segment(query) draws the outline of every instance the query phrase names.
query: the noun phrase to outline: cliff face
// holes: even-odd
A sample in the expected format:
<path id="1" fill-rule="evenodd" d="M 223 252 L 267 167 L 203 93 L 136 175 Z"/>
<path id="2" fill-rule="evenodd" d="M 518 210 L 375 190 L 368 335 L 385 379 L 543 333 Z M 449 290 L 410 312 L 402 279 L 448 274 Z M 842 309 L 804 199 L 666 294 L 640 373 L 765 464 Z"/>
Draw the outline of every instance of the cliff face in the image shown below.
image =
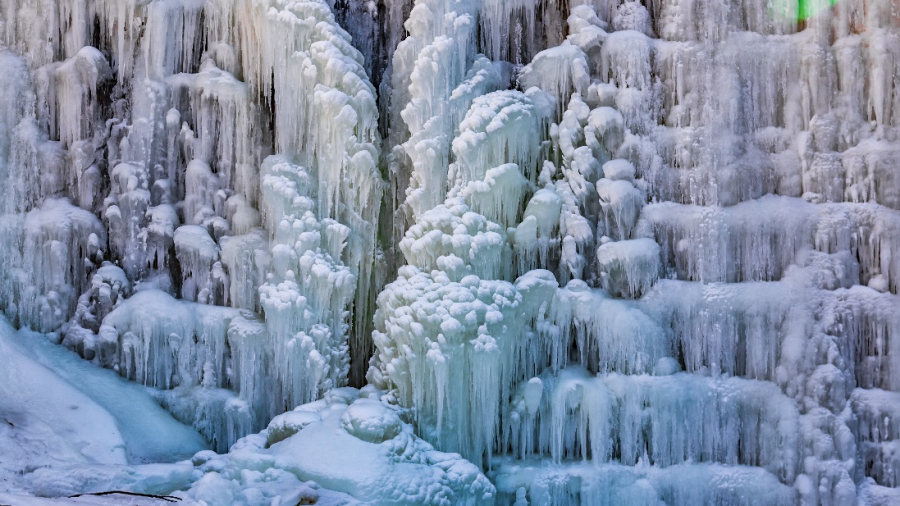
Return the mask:
<path id="1" fill-rule="evenodd" d="M 313 480 L 337 501 L 552 504 L 881 504 L 900 499 L 900 127 L 900 4 L 893 0 L 673 0 L 566 2 L 514 0 L 319 1 L 255 0 L 1 0 L 0 16 L 0 308 L 12 326 L 37 331 L 90 362 L 150 388 L 150 396 L 224 455 L 197 454 L 192 471 L 169 466 L 158 490 L 213 504 L 271 502 L 317 495 Z M 13 490 L 56 495 L 88 489 L 89 479 L 24 462 Z M 80 458 L 98 466 L 137 464 L 131 431 L 104 442 L 126 457 Z M 91 381 L 79 385 L 103 425 L 120 412 L 91 396 L 111 384 Z M 148 459 L 169 460 L 199 449 L 198 435 L 179 424 L 181 446 Z M 156 475 L 134 467 L 132 488 L 145 491 Z M 241 472 L 274 472 L 269 489 Z M 298 458 L 311 447 L 331 455 L 327 460 Z M 417 465 L 399 479 L 388 477 L 398 463 Z M 255 467 L 240 457 L 241 448 L 270 464 Z M 51 353 L 38 362 L 52 371 L 64 361 Z M 58 374 L 51 382 L 71 383 L 80 373 Z M 155 428 L 175 422 L 154 411 Z M 16 348 L 17 365 L 36 358 Z M 124 484 L 114 472 L 105 485 Z"/>

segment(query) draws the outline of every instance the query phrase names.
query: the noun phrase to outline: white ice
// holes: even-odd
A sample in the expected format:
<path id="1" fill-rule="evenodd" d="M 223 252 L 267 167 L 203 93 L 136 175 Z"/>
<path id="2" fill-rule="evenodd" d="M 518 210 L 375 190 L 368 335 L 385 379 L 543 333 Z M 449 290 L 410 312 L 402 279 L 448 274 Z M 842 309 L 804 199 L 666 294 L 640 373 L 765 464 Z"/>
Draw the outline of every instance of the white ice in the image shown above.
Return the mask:
<path id="1" fill-rule="evenodd" d="M 892 504 L 900 487 L 900 411 L 900 12 L 896 0 L 692 0 L 539 2 L 528 0 L 0 0 L 0 311 L 9 322 L 0 336 L 0 503 L 53 504 L 24 494 L 62 496 L 113 489 L 176 495 L 187 504 L 683 504 Z M 123 497 L 79 497 L 84 504 L 121 504 Z"/>

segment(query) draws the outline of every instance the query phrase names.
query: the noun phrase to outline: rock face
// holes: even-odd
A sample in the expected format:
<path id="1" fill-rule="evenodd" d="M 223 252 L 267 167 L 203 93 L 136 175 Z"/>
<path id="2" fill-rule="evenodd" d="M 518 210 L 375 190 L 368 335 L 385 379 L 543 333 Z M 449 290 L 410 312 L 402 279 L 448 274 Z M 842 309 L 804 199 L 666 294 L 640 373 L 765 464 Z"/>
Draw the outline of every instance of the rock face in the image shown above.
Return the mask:
<path id="1" fill-rule="evenodd" d="M 151 388 L 158 402 L 225 456 L 197 455 L 193 474 L 171 467 L 171 489 L 211 504 L 315 500 L 315 483 L 340 492 L 334 501 L 536 504 L 886 504 L 900 499 L 900 6 L 895 0 L 800 1 L 694 0 L 559 2 L 519 0 L 301 0 L 1 0 L 0 22 L 0 309 L 12 325 L 46 334 L 85 359 Z M 335 444 L 329 459 L 285 456 L 315 442 L 321 432 Z M 357 476 L 344 466 L 355 450 L 374 466 Z M 250 470 L 271 475 L 280 488 L 263 492 Z M 413 481 L 385 477 L 401 462 Z M 80 481 L 45 469 L 40 480 Z"/>

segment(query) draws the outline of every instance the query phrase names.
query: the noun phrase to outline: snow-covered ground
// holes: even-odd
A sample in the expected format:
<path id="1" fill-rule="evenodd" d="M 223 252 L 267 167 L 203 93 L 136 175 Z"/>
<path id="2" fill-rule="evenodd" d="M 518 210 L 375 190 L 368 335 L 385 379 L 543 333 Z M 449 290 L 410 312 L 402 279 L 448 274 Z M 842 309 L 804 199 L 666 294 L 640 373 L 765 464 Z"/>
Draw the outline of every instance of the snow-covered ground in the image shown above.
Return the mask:
<path id="1" fill-rule="evenodd" d="M 59 504 L 61 500 L 90 505 L 151 504 L 177 500 L 183 504 L 318 504 L 339 505 L 369 502 L 380 504 L 406 504 L 489 503 L 496 490 L 478 468 L 456 455 L 441 453 L 414 435 L 412 426 L 402 421 L 403 412 L 381 401 L 381 392 L 370 388 L 361 393 L 350 388 L 332 390 L 323 399 L 277 416 L 264 431 L 239 440 L 225 456 L 204 449 L 204 441 L 196 431 L 180 423 L 155 403 L 147 389 L 123 379 L 32 332 L 18 332 L 0 320 L 0 352 L 5 360 L 0 385 L 0 432 L 0 504 L 25 505 Z M 158 496 L 154 498 L 121 494 L 89 495 L 113 491 L 122 491 Z"/>
<path id="2" fill-rule="evenodd" d="M 47 340 L 45 336 L 23 331 L 18 333 L 4 320 L 0 320 L 0 354 L 3 358 L 0 382 L 0 413 L 3 423 L 0 427 L 0 467 L 4 492 L 32 490 L 35 471 L 41 469 L 71 469 L 73 477 L 94 466 L 118 466 L 183 460 L 206 448 L 206 443 L 195 430 L 178 422 L 156 402 L 145 388 L 123 379 L 111 371 L 100 368 L 83 360 L 78 355 Z M 76 488 L 82 485 L 75 483 L 68 486 Z M 64 492 L 66 484 L 60 484 Z"/>

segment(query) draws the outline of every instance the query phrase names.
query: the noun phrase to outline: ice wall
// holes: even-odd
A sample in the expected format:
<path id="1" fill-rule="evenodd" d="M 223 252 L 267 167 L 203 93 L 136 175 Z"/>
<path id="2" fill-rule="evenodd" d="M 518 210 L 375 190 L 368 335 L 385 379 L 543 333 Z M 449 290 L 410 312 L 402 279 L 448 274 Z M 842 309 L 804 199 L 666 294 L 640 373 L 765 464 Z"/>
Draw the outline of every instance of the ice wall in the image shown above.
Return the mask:
<path id="1" fill-rule="evenodd" d="M 361 376 L 369 356 L 367 331 L 374 288 L 375 242 L 383 181 L 378 171 L 379 145 L 376 93 L 365 72 L 364 59 L 325 2 L 89 2 L 61 0 L 34 6 L 26 2 L 4 2 L 2 12 L 3 59 L 8 93 L 3 96 L 2 158 L 4 266 L 0 280 L 4 311 L 16 324 L 64 335 L 64 342 L 84 355 L 141 383 L 182 392 L 166 403 L 219 414 L 222 395 L 184 390 L 189 387 L 238 390 L 243 409 L 224 409 L 242 421 L 211 421 L 203 433 L 222 448 L 275 415 L 348 382 L 351 357 Z M 245 335 L 229 326 L 235 318 L 266 323 Z M 253 311 L 256 315 L 238 317 L 237 309 Z"/>
<path id="2" fill-rule="evenodd" d="M 478 50 L 493 59 L 501 84 L 482 89 L 480 56 L 468 57 L 467 75 L 455 63 L 426 65 L 431 52 L 415 40 L 445 41 L 427 25 L 394 54 L 392 111 L 401 111 L 409 130 L 392 129 L 393 233 L 405 266 L 379 297 L 370 382 L 396 392 L 399 403 L 416 409 L 419 432 L 442 449 L 456 451 L 484 467 L 497 486 L 500 501 L 519 504 L 750 504 L 852 504 L 890 496 L 894 481 L 888 406 L 897 387 L 897 249 L 900 221 L 892 187 L 900 166 L 897 112 L 900 8 L 888 1 L 844 2 L 812 10 L 763 2 L 600 2 L 569 6 L 416 2 L 415 10 L 448 9 L 465 16 L 477 10 Z M 414 64 L 428 68 L 429 84 L 446 78 L 439 92 L 483 94 L 450 126 L 441 94 L 422 99 L 418 70 L 410 70 L 408 86 L 395 69 Z M 529 19 L 552 20 L 555 11 L 567 17 L 564 40 L 551 40 L 552 26 L 529 25 Z M 472 52 L 468 31 L 444 36 L 467 45 L 458 54 Z M 876 411 L 885 423 L 875 434 L 867 425 Z M 507 76 L 524 99 L 502 89 Z M 526 53 L 530 64 L 506 67 Z"/>
<path id="3" fill-rule="evenodd" d="M 1 0 L 0 5 L 0 199 L 0 307 L 13 324 L 45 333 L 89 360 L 157 390 L 156 400 L 223 452 L 251 431 L 286 440 L 298 451 L 357 404 L 335 401 L 347 384 L 370 384 L 359 409 L 400 428 L 410 446 L 385 448 L 455 478 L 431 497 L 389 482 L 407 501 L 480 501 L 522 504 L 876 504 L 897 495 L 900 369 L 900 6 L 893 0 L 798 2 L 763 0 L 602 0 L 571 2 L 500 0 L 289 1 L 285 0 Z M 273 458 L 253 435 L 224 458 L 199 457 L 189 498 L 253 503 L 259 483 L 240 473 L 254 465 L 241 448 Z M 313 479 L 362 501 L 384 499 L 347 475 L 337 449 L 332 462 L 279 463 L 276 482 Z M 457 453 L 485 472 L 495 488 L 462 460 L 439 452 Z M 368 428 L 342 429 L 371 444 Z M 236 478 L 222 487 L 217 465 Z M 473 482 L 456 482 L 455 465 Z"/>

